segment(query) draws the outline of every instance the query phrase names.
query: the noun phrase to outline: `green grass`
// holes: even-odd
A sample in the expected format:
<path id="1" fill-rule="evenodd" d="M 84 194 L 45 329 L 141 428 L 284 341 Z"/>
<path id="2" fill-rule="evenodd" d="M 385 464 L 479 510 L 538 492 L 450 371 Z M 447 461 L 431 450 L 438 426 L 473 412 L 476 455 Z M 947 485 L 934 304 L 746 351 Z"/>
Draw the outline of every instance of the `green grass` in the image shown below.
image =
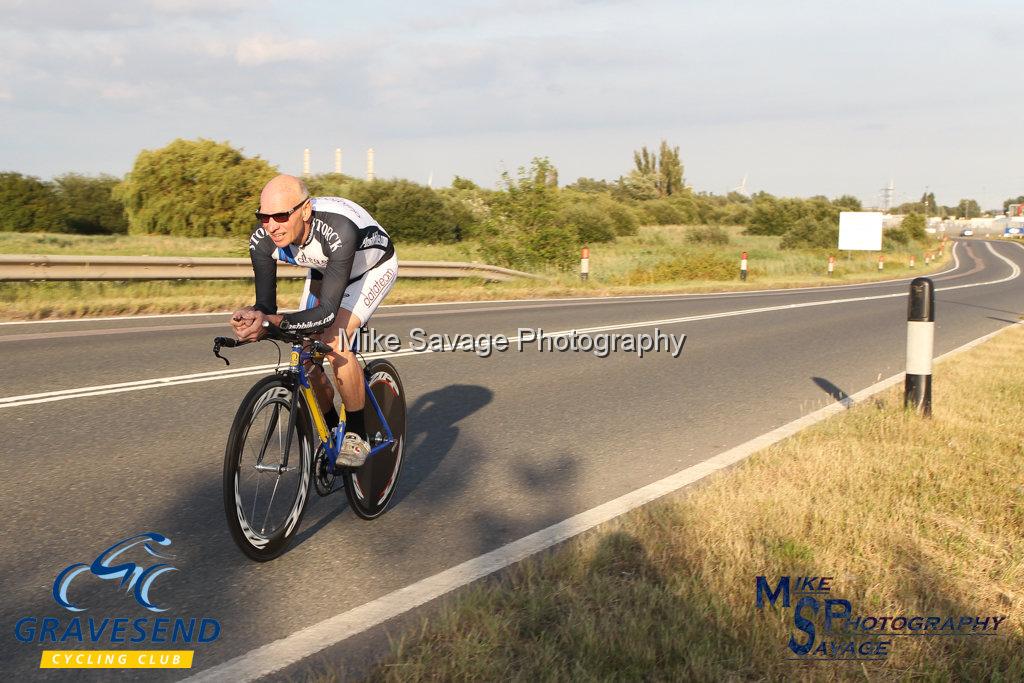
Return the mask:
<path id="1" fill-rule="evenodd" d="M 923 250 L 886 254 L 886 269 L 879 273 L 875 254 L 839 255 L 834 277 L 825 277 L 828 252 L 783 251 L 778 248 L 779 237 L 743 236 L 741 226 L 725 227 L 731 242 L 721 247 L 690 243 L 686 237 L 700 226 L 645 226 L 636 236 L 620 238 L 613 243 L 591 245 L 591 279 L 582 283 L 577 272 L 544 272 L 545 281 L 524 280 L 506 283 L 490 283 L 475 279 L 429 281 L 400 279 L 387 301 L 392 304 L 437 301 L 699 292 L 809 286 L 893 278 L 925 273 Z M 0 283 L 0 319 L 18 319 L 225 310 L 252 303 L 251 281 L 224 281 Z M 184 239 L 159 236 L 87 236 L 8 233 L 0 244 L 2 252 L 44 254 L 246 257 L 247 241 L 239 239 L 217 238 Z M 401 260 L 453 261 L 482 261 L 476 242 L 469 241 L 451 245 L 397 244 Z M 282 307 L 293 308 L 302 286 L 293 281 L 281 284 L 279 300 Z M 740 251 L 749 252 L 749 280 L 743 284 L 738 279 Z M 913 252 L 919 267 L 912 271 L 906 264 Z"/>
<path id="2" fill-rule="evenodd" d="M 394 641 L 391 652 L 369 675 L 371 681 L 505 680 L 518 681 L 662 680 L 667 681 L 871 681 L 1024 680 L 1024 423 L 1018 415 L 1024 400 L 1024 329 L 1017 327 L 980 347 L 935 367 L 935 415 L 929 420 L 904 411 L 897 389 L 797 434 L 688 492 L 644 507 L 467 589 Z M 1006 615 L 998 637 L 893 638 L 890 658 L 883 662 L 794 662 L 786 645 L 793 629 L 792 610 L 755 608 L 755 576 L 832 575 L 834 596 L 849 599 L 858 615 Z M 343 681 L 344 673 L 324 658 L 309 666 L 303 680 Z"/>

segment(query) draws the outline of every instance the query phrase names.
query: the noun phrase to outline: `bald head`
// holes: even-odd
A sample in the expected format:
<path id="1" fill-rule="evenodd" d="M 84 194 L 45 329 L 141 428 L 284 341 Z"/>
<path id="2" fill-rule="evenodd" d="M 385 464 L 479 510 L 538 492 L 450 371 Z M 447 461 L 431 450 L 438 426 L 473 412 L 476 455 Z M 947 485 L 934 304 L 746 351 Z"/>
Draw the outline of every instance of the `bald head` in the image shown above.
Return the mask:
<path id="1" fill-rule="evenodd" d="M 308 189 L 302 180 L 294 176 L 282 174 L 270 180 L 264 187 L 260 196 L 260 210 L 266 213 L 274 213 L 288 210 L 310 195 Z"/>

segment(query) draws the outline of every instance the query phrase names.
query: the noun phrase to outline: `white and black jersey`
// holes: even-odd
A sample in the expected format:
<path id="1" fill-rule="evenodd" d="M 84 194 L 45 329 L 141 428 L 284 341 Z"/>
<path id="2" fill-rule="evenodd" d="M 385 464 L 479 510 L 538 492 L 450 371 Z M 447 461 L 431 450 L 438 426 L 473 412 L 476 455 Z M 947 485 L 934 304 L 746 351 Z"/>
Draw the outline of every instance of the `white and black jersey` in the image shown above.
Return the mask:
<path id="1" fill-rule="evenodd" d="M 312 330 L 329 326 L 335 320 L 345 288 L 379 264 L 394 256 L 395 250 L 388 234 L 365 209 L 354 202 L 339 197 L 313 197 L 311 226 L 304 244 L 278 248 L 262 226 L 257 226 L 250 239 L 250 252 L 255 278 L 256 308 L 267 314 L 276 314 L 276 261 L 311 268 L 311 293 L 318 301 L 316 305 L 301 311 L 283 315 L 282 329 Z"/>

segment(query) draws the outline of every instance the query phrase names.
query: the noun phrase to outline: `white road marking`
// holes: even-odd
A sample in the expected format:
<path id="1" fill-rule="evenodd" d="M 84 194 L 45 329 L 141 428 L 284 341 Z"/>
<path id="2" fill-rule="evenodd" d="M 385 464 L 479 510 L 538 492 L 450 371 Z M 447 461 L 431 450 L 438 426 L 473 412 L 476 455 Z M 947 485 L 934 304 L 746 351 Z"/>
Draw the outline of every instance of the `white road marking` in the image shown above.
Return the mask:
<path id="1" fill-rule="evenodd" d="M 279 671 L 337 643 L 457 589 L 593 528 L 598 525 L 700 480 L 741 460 L 903 381 L 905 374 L 900 372 L 859 392 L 674 474 L 444 571 L 394 591 L 374 600 L 334 616 L 184 679 L 188 683 L 229 681 L 239 682 L 252 681 Z M 949 358 L 972 348 L 1005 331 L 1006 327 L 979 338 L 941 356 L 937 360 Z"/>
<path id="2" fill-rule="evenodd" d="M 78 388 L 0 398 L 0 409 L 64 400 L 174 386 L 184 384 L 229 379 L 264 373 L 275 368 L 275 365 L 259 365 L 209 372 Z M 554 337 L 648 327 L 664 326 L 690 322 L 769 312 L 908 296 L 907 291 L 888 294 L 826 300 L 729 311 L 716 313 L 615 324 L 545 333 L 545 336 Z M 1009 259 L 995 252 L 990 243 L 985 243 L 991 252 L 1011 267 L 1011 274 L 1005 278 L 984 282 L 936 288 L 937 292 L 1002 283 L 1020 277 L 1021 269 Z M 418 355 L 434 352 L 429 349 L 417 350 L 405 348 L 398 351 L 362 354 L 368 359 Z M 508 337 L 509 341 L 513 343 L 520 341 L 520 337 Z"/>

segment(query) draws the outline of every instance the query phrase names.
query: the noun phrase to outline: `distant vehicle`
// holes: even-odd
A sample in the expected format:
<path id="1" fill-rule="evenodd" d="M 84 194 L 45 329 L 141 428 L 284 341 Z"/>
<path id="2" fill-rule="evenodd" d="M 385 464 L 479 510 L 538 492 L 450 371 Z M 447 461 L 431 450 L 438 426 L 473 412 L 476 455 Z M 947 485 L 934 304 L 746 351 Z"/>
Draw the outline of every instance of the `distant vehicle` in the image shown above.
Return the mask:
<path id="1" fill-rule="evenodd" d="M 965 229 L 960 232 L 960 236 L 973 236 L 974 232 L 973 230 L 968 228 L 969 229 Z"/>

